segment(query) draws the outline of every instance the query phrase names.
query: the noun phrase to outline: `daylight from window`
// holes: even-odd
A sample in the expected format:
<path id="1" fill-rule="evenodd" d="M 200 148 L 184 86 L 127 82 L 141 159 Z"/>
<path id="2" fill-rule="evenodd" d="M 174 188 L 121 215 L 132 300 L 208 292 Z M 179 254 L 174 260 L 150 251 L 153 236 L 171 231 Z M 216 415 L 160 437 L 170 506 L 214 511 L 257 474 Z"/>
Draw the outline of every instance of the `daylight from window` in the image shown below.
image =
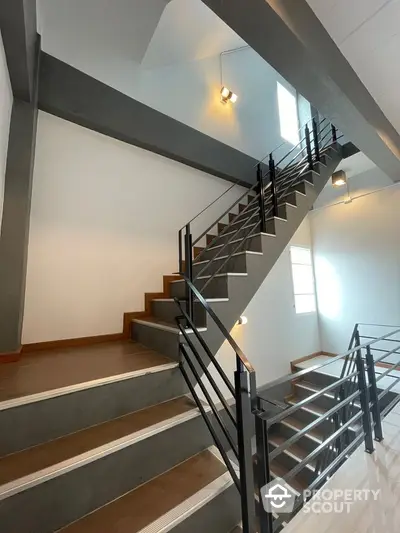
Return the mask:
<path id="1" fill-rule="evenodd" d="M 299 130 L 298 113 L 296 96 L 284 87 L 277 81 L 277 93 L 279 113 L 281 138 L 295 145 L 300 141 L 299 134 Z"/>
<path id="2" fill-rule="evenodd" d="M 296 313 L 308 313 L 316 311 L 316 306 L 315 287 L 312 261 L 311 250 L 306 248 L 292 246 L 290 249 L 290 254 L 292 270 L 292 274 L 294 293 L 295 307 Z"/>

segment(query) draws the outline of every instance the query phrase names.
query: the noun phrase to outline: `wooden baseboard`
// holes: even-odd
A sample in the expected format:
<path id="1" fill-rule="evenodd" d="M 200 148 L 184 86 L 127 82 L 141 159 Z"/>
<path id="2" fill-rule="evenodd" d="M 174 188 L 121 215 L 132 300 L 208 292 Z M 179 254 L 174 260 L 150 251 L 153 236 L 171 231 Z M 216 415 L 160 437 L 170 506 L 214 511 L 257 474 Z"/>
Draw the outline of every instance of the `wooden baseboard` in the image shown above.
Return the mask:
<path id="1" fill-rule="evenodd" d="M 21 355 L 21 350 L 15 352 L 1 353 L 0 354 L 0 364 L 16 362 L 20 359 Z"/>
<path id="2" fill-rule="evenodd" d="M 318 351 L 318 352 L 313 353 L 294 360 L 290 363 L 291 368 L 291 372 L 293 373 L 297 370 L 295 368 L 298 364 L 324 354 L 322 351 Z"/>
<path id="3" fill-rule="evenodd" d="M 123 333 L 116 333 L 112 334 L 108 334 L 96 336 L 84 337 L 41 342 L 22 345 L 21 353 L 24 354 L 40 351 L 62 349 L 66 348 L 81 347 L 102 343 L 119 341 L 125 339 Z"/>

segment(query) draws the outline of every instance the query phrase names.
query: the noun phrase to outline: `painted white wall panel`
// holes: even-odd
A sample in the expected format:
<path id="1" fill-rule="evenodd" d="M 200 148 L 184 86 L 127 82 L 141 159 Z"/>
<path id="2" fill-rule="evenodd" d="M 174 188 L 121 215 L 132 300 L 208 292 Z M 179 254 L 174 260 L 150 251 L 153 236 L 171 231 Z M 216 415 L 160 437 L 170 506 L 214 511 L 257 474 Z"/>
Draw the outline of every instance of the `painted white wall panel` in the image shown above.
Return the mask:
<path id="1" fill-rule="evenodd" d="M 8 146 L 10 122 L 13 101 L 13 97 L 6 60 L 5 55 L 2 38 L 0 33 L 0 230 L 3 210 L 4 190 L 4 183 Z"/>

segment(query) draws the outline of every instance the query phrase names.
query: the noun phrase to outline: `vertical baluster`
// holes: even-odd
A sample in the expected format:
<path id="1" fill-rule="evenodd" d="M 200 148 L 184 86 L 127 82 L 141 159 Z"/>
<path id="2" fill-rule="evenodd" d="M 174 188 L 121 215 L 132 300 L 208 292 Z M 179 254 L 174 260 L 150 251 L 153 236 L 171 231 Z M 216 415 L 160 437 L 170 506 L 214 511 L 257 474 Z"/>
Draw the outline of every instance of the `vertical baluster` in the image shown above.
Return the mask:
<path id="1" fill-rule="evenodd" d="M 252 418 L 250 397 L 248 389 L 247 375 L 244 371 L 243 364 L 237 355 L 237 369 L 235 373 L 235 386 L 237 421 L 238 447 L 239 456 L 241 509 L 242 509 L 242 527 L 244 533 L 256 533 L 255 520 L 255 502 L 254 483 L 253 464 L 251 440 L 252 432 Z"/>
<path id="2" fill-rule="evenodd" d="M 314 118 L 312 122 L 313 124 L 313 133 L 314 147 L 316 159 L 319 163 L 320 159 L 321 161 L 320 156 L 319 141 L 318 128 L 317 123 L 315 119 Z"/>
<path id="3" fill-rule="evenodd" d="M 257 478 L 257 490 L 259 497 L 259 523 L 260 533 L 273 533 L 273 519 L 272 514 L 265 511 L 263 506 L 261 489 L 271 481 L 271 476 L 269 466 L 268 430 L 266 420 L 256 415 L 255 418 L 256 442 L 257 454 L 256 468 Z M 261 414 L 262 410 L 260 404 L 258 410 Z M 259 398 L 257 402 L 261 402 Z"/>
<path id="4" fill-rule="evenodd" d="M 337 129 L 334 124 L 331 125 L 332 135 L 332 143 L 336 143 L 337 141 Z"/>
<path id="5" fill-rule="evenodd" d="M 379 405 L 375 371 L 375 366 L 372 353 L 369 344 L 366 349 L 366 361 L 368 377 L 370 388 L 370 396 L 372 404 L 372 414 L 374 423 L 374 427 L 375 439 L 379 442 L 383 440 L 383 434 L 382 430 L 381 417 Z"/>
<path id="6" fill-rule="evenodd" d="M 307 124 L 305 128 L 306 147 L 308 164 L 309 170 L 313 170 L 314 168 L 313 161 L 312 148 L 311 146 L 310 131 Z"/>
<path id="7" fill-rule="evenodd" d="M 273 210 L 273 216 L 276 217 L 278 216 L 278 203 L 276 185 L 276 171 L 275 164 L 272 153 L 271 152 L 269 159 L 269 171 L 271 183 L 272 206 Z"/>
<path id="8" fill-rule="evenodd" d="M 193 261 L 192 242 L 192 238 L 190 224 L 186 224 L 185 243 L 185 274 L 188 279 L 193 283 Z M 186 286 L 186 292 L 187 312 L 189 316 L 192 321 L 194 320 L 194 297 L 193 293 L 187 283 Z M 186 327 L 190 327 L 188 323 Z"/>
<path id="9" fill-rule="evenodd" d="M 261 166 L 260 162 L 257 166 L 257 171 L 258 191 L 259 197 L 260 219 L 260 230 L 262 233 L 266 233 L 266 228 L 265 207 L 264 186 L 263 182 L 263 178 Z"/>
<path id="10" fill-rule="evenodd" d="M 356 360 L 358 375 L 358 384 L 360 392 L 360 401 L 362 412 L 362 419 L 364 434 L 365 444 L 365 448 L 368 453 L 372 453 L 374 450 L 371 423 L 370 401 L 369 392 L 366 381 L 364 365 L 360 349 L 357 351 Z"/>

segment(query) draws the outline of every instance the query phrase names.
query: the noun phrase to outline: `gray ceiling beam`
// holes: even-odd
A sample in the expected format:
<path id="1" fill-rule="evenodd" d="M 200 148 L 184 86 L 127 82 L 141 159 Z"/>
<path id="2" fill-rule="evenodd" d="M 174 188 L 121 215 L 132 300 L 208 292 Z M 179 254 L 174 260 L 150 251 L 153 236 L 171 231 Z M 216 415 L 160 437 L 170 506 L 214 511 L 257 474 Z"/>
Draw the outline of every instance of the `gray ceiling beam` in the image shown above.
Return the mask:
<path id="1" fill-rule="evenodd" d="M 210 8 L 288 81 L 324 115 L 330 118 L 345 135 L 350 140 L 390 177 L 395 181 L 400 181 L 400 136 L 381 110 L 329 35 L 305 0 L 201 0 Z"/>
<path id="2" fill-rule="evenodd" d="M 28 102 L 32 102 L 34 95 L 36 56 L 37 33 L 36 20 L 36 0 L 1 0 L 0 5 L 0 24 L 12 89 L 15 98 Z"/>

